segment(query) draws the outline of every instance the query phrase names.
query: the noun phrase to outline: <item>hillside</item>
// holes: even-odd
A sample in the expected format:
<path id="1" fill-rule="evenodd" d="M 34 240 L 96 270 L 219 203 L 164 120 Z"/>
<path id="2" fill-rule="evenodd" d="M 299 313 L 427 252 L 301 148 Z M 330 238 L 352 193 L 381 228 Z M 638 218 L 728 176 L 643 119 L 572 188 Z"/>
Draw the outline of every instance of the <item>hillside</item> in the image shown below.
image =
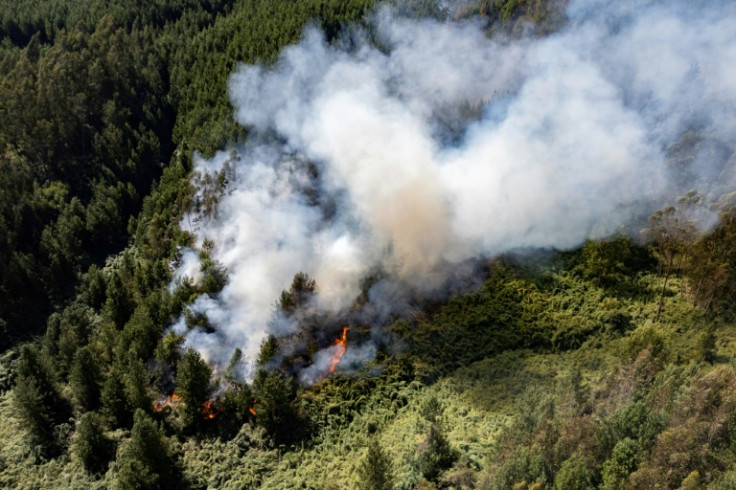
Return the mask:
<path id="1" fill-rule="evenodd" d="M 730 27 L 736 12 L 726 1 L 697 7 L 687 3 L 499 0 L 459 2 L 219 1 L 98 2 L 0 1 L 0 361 L 0 487 L 23 488 L 506 489 L 736 488 L 736 126 L 736 84 L 728 63 L 736 46 Z"/>

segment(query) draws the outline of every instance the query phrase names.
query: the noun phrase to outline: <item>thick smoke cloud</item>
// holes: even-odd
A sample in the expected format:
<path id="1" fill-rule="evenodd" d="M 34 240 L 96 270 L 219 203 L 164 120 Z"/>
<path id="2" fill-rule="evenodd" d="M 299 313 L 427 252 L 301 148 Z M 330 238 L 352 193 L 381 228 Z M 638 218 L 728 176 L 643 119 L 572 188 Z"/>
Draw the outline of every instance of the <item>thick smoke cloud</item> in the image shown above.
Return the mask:
<path id="1" fill-rule="evenodd" d="M 302 41 L 285 49 L 274 66 L 239 66 L 228 86 L 238 122 L 252 130 L 246 145 L 194 163 L 200 173 L 215 173 L 226 166 L 229 181 L 216 214 L 188 216 L 181 225 L 194 233 L 199 247 L 206 238 L 215 242 L 213 257 L 227 269 L 230 281 L 217 297 L 201 297 L 191 308 L 206 314 L 217 333 L 189 331 L 186 341 L 222 365 L 237 345 L 252 361 L 269 327 L 287 335 L 294 326 L 273 318 L 275 300 L 301 270 L 316 278 L 319 291 L 313 308 L 334 312 L 349 310 L 360 293 L 361 279 L 379 269 L 386 276 L 367 297 L 382 299 L 375 311 L 397 311 L 386 292 L 401 287 L 428 294 L 445 285 L 448 273 L 466 261 L 520 247 L 574 247 L 595 232 L 609 234 L 633 217 L 645 216 L 658 201 L 674 191 L 667 177 L 666 149 L 690 129 L 729 145 L 736 133 L 736 7 L 727 2 L 650 2 L 582 0 L 570 4 L 566 29 L 547 38 L 514 40 L 485 37 L 478 24 L 408 20 L 393 17 L 389 10 L 380 11 L 372 24 L 379 49 L 356 33 L 342 45 L 329 45 L 317 28 L 306 29 Z M 195 255 L 186 251 L 180 274 L 196 279 Z M 697 178 L 713 178 L 712 162 L 703 156 Z M 185 333 L 183 320 L 175 328 Z"/>

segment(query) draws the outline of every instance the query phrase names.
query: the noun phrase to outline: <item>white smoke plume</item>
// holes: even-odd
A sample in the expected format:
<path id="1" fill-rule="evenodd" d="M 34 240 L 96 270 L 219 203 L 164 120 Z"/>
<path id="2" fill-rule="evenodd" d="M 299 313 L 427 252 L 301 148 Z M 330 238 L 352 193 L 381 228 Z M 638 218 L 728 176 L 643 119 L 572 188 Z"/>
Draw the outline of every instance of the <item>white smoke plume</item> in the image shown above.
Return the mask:
<path id="1" fill-rule="evenodd" d="M 478 23 L 396 19 L 388 9 L 379 12 L 372 23 L 380 49 L 356 34 L 345 44 L 328 45 L 319 29 L 307 28 L 300 43 L 287 47 L 272 67 L 241 65 L 230 79 L 229 89 L 238 122 L 250 129 L 250 142 L 194 164 L 199 173 L 215 173 L 226 164 L 230 176 L 216 214 L 189 215 L 181 225 L 194 233 L 198 247 L 207 239 L 214 242 L 213 258 L 227 269 L 229 281 L 218 297 L 200 297 L 191 309 L 206 314 L 217 332 L 188 331 L 180 321 L 176 328 L 211 361 L 224 365 L 236 346 L 253 361 L 269 327 L 285 335 L 294 326 L 273 321 L 274 303 L 299 270 L 317 279 L 316 309 L 334 312 L 349 310 L 361 292 L 361 281 L 374 270 L 388 271 L 386 279 L 378 282 L 367 298 L 381 298 L 376 310 L 393 311 L 391 291 L 405 286 L 428 294 L 445 284 L 448 272 L 474 257 L 485 257 L 517 247 L 575 247 L 592 234 L 611 232 L 671 191 L 665 150 L 689 129 L 725 144 L 731 155 L 736 126 L 736 5 L 726 2 L 578 0 L 569 5 L 567 27 L 551 37 L 515 40 L 486 37 Z M 187 251 L 183 268 L 191 275 L 194 255 Z"/>

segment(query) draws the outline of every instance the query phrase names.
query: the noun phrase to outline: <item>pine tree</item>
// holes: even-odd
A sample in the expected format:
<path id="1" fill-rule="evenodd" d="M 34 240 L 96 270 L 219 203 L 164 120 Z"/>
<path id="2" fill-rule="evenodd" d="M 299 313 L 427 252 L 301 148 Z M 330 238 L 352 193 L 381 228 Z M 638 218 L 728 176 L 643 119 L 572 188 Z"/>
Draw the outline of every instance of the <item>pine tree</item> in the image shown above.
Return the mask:
<path id="1" fill-rule="evenodd" d="M 431 481 L 437 478 L 442 471 L 450 467 L 456 459 L 456 455 L 443 434 L 443 430 L 439 424 L 432 423 L 427 438 L 420 449 L 418 461 L 418 469 L 424 477 Z"/>
<path id="2" fill-rule="evenodd" d="M 145 369 L 143 363 L 137 360 L 132 360 L 128 363 L 124 378 L 125 392 L 128 407 L 130 412 L 134 413 L 138 408 L 150 413 L 152 402 L 147 391 L 148 382 Z"/>
<path id="3" fill-rule="evenodd" d="M 391 463 L 389 458 L 385 451 L 379 446 L 377 439 L 370 440 L 366 457 L 358 468 L 359 486 L 360 490 L 389 490 L 394 487 L 391 475 Z"/>
<path id="4" fill-rule="evenodd" d="M 159 426 L 142 410 L 136 410 L 134 417 L 134 423 L 131 432 L 131 438 L 120 452 L 117 463 L 118 471 L 118 487 L 123 490 L 134 489 L 138 490 L 180 488 L 181 484 L 178 474 L 176 460 L 168 440 Z"/>
<path id="5" fill-rule="evenodd" d="M 82 418 L 77 429 L 74 443 L 72 448 L 74 453 L 82 463 L 87 471 L 95 473 L 100 473 L 104 472 L 113 453 L 113 444 L 111 440 L 104 435 L 104 428 L 103 419 L 97 412 L 87 412 Z"/>
<path id="6" fill-rule="evenodd" d="M 270 334 L 263 342 L 262 342 L 257 360 L 257 366 L 260 368 L 264 368 L 268 362 L 272 360 L 279 352 L 278 341 L 274 335 Z"/>
<path id="7" fill-rule="evenodd" d="M 21 348 L 20 355 L 17 366 L 17 375 L 14 393 L 14 402 L 16 414 L 30 433 L 34 443 L 38 445 L 48 452 L 54 450 L 56 443 L 54 436 L 54 427 L 65 413 L 65 403 L 57 391 L 52 372 L 33 347 L 26 345 Z"/>
<path id="8" fill-rule="evenodd" d="M 298 419 L 291 405 L 292 392 L 291 381 L 283 376 L 281 372 L 275 371 L 268 374 L 264 373 L 255 380 L 253 386 L 254 395 L 257 402 L 257 423 L 266 430 L 277 443 L 286 443 L 295 436 Z"/>
<path id="9" fill-rule="evenodd" d="M 99 406 L 100 398 L 100 389 L 98 382 L 100 375 L 98 366 L 89 347 L 85 346 L 77 351 L 71 367 L 69 379 L 75 403 L 82 411 L 87 411 L 94 410 Z"/>
<path id="10" fill-rule="evenodd" d="M 109 319 L 113 321 L 118 329 L 121 330 L 132 314 L 134 309 L 134 303 L 119 274 L 116 272 L 109 277 L 106 290 L 106 298 L 104 308 L 104 312 Z"/>
<path id="11" fill-rule="evenodd" d="M 101 395 L 102 415 L 106 417 L 111 427 L 119 427 L 128 426 L 132 420 L 128 407 L 123 379 L 118 369 L 114 367 L 110 373 L 103 386 Z"/>
<path id="12" fill-rule="evenodd" d="M 185 425 L 192 426 L 201 419 L 202 404 L 209 398 L 211 391 L 210 380 L 212 373 L 211 369 L 196 350 L 190 348 L 183 355 L 177 366 L 176 391 L 178 395 L 182 397 L 185 403 L 184 420 Z"/>

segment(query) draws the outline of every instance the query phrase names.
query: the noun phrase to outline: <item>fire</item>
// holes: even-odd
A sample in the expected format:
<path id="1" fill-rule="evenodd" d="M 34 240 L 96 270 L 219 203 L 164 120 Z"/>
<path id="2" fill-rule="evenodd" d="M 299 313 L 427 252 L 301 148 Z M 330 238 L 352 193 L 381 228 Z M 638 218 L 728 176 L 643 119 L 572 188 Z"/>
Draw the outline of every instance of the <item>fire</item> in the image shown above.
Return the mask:
<path id="1" fill-rule="evenodd" d="M 255 417 L 257 414 L 255 408 L 257 401 L 255 398 L 252 402 L 248 409 L 251 415 Z"/>
<path id="2" fill-rule="evenodd" d="M 337 348 L 330 362 L 329 372 L 332 373 L 337 365 L 340 361 L 344 354 L 346 350 L 347 344 L 347 333 L 349 330 L 349 326 L 343 326 L 342 334 L 340 338 L 336 339 L 334 344 Z"/>
<path id="3" fill-rule="evenodd" d="M 176 407 L 184 402 L 183 398 L 179 395 L 175 393 L 169 396 L 153 402 L 153 407 L 156 412 L 162 411 L 165 407 Z M 213 406 L 213 400 L 208 400 L 203 403 L 201 412 L 204 418 L 209 420 L 213 419 L 218 415 L 218 411 Z"/>
<path id="4" fill-rule="evenodd" d="M 173 393 L 170 396 L 154 401 L 153 404 L 154 411 L 159 412 L 168 406 L 175 406 L 183 402 L 183 399 L 177 393 Z"/>
<path id="5" fill-rule="evenodd" d="M 213 408 L 211 399 L 203 403 L 203 407 L 201 412 L 204 418 L 208 420 L 212 420 L 217 416 L 218 412 Z"/>

